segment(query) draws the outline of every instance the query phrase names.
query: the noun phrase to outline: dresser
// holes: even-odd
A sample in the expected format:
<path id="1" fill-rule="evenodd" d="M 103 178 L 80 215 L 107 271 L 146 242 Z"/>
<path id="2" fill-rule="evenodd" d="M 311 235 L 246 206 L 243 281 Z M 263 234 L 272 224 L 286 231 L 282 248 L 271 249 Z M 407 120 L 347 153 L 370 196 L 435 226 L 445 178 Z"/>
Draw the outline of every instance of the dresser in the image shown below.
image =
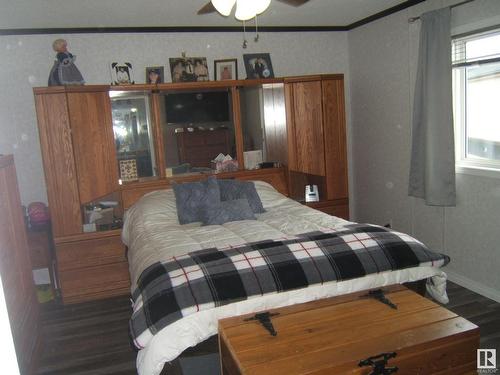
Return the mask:
<path id="1" fill-rule="evenodd" d="M 185 131 L 176 134 L 178 146 L 180 163 L 189 163 L 193 167 L 205 167 L 210 168 L 211 166 L 209 161 L 215 159 L 220 152 L 225 155 L 230 153 L 229 140 L 229 130 L 226 128 L 211 130 L 196 130 L 192 132 Z"/>
<path id="2" fill-rule="evenodd" d="M 35 355 L 39 340 L 38 329 L 38 307 L 28 250 L 28 246 L 17 181 L 16 172 L 12 155 L 0 156 L 0 271 L 9 317 L 20 369 L 22 374 L 30 374 L 35 359 Z"/>

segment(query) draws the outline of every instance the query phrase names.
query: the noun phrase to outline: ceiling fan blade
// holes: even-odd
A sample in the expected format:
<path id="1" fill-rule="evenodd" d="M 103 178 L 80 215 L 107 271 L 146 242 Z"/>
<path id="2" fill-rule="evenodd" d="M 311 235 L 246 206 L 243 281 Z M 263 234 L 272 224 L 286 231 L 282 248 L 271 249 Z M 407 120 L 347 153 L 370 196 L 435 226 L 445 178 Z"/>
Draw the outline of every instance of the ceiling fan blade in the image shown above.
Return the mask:
<path id="1" fill-rule="evenodd" d="M 197 14 L 200 15 L 212 13 L 216 12 L 216 10 L 211 1 L 208 2 L 208 3 L 204 5 L 201 9 L 198 10 Z"/>
<path id="2" fill-rule="evenodd" d="M 310 1 L 311 0 L 277 0 L 279 1 L 286 4 L 293 6 L 298 7 Z"/>

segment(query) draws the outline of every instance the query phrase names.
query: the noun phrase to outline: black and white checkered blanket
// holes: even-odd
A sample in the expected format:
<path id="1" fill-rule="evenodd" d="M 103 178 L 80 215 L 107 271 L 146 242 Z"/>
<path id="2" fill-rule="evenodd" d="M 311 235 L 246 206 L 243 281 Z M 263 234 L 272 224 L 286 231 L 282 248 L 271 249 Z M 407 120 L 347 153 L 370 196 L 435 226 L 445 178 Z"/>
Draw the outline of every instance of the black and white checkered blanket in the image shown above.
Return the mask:
<path id="1" fill-rule="evenodd" d="M 131 333 L 137 346 L 141 347 L 136 339 L 146 330 L 154 334 L 171 323 L 196 312 L 266 294 L 278 293 L 333 281 L 340 281 L 363 277 L 370 274 L 419 266 L 441 267 L 449 262 L 449 257 L 429 250 L 421 243 L 408 235 L 396 232 L 386 228 L 368 224 L 349 224 L 340 229 L 302 234 L 290 239 L 275 241 L 265 241 L 227 249 L 208 248 L 173 258 L 165 262 L 153 264 L 141 273 L 133 298 L 136 306 L 130 322 Z"/>

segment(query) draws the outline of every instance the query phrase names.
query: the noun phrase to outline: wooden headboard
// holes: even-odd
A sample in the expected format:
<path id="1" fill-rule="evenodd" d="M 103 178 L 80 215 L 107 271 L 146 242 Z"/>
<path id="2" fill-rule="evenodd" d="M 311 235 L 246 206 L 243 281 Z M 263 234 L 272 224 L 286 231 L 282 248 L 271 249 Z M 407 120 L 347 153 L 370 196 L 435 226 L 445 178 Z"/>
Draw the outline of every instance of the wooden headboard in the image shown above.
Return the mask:
<path id="1" fill-rule="evenodd" d="M 179 182 L 189 182 L 207 179 L 208 174 L 194 174 L 162 179 L 158 179 L 153 181 L 137 182 L 123 185 L 121 191 L 123 208 L 127 209 L 135 203 L 140 198 L 144 195 L 152 191 L 166 189 L 170 188 L 172 181 Z M 270 184 L 281 193 L 288 196 L 289 193 L 285 168 L 274 168 L 231 172 L 212 174 L 217 178 L 264 181 Z"/>

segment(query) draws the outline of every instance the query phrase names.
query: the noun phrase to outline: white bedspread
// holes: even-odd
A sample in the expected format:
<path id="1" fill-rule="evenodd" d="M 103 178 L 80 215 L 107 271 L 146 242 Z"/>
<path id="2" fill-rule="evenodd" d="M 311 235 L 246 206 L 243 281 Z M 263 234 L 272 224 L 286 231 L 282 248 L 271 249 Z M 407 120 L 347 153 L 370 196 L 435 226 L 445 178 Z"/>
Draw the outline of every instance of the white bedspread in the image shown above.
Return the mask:
<path id="1" fill-rule="evenodd" d="M 155 262 L 165 260 L 173 256 L 208 247 L 238 246 L 245 243 L 268 239 L 276 239 L 307 232 L 342 226 L 349 222 L 312 209 L 285 197 L 268 184 L 263 182 L 255 182 L 260 197 L 267 212 L 256 216 L 257 220 L 232 222 L 219 226 L 201 226 L 200 222 L 179 226 L 177 216 L 173 190 L 156 191 L 146 195 L 127 211 L 122 236 L 123 241 L 128 247 L 128 257 L 133 291 L 136 286 L 136 281 L 144 269 Z M 221 318 L 305 302 L 392 284 L 419 280 L 432 277 L 432 283 L 428 283 L 428 289 L 432 296 L 441 302 L 446 303 L 446 274 L 439 269 L 432 267 L 417 267 L 399 271 L 374 274 L 358 279 L 340 282 L 333 282 L 298 290 L 255 298 L 200 312 L 184 318 L 163 329 L 151 338 L 147 346 L 138 353 L 137 368 L 140 375 L 156 375 L 162 371 L 164 363 L 173 360 L 186 348 L 191 347 L 217 333 L 217 321 Z"/>

